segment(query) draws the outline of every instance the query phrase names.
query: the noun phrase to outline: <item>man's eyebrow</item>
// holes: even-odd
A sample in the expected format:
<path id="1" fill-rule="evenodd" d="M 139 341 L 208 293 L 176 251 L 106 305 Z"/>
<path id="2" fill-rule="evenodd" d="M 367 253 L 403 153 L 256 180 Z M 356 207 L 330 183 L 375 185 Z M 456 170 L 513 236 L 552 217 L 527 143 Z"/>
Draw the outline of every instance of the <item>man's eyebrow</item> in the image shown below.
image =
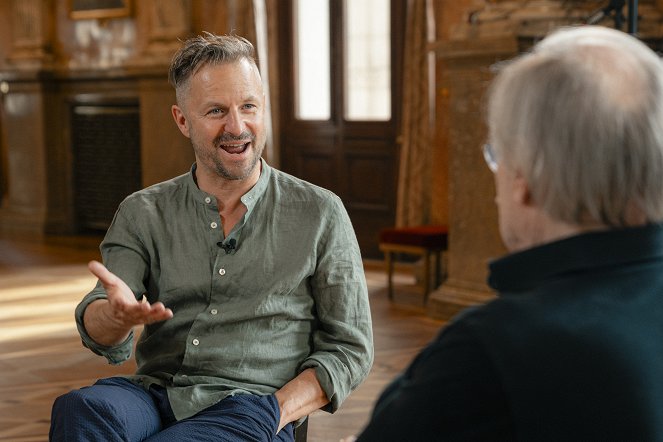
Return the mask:
<path id="1" fill-rule="evenodd" d="M 224 103 L 220 102 L 217 100 L 210 100 L 203 102 L 203 107 L 226 107 L 226 105 Z"/>

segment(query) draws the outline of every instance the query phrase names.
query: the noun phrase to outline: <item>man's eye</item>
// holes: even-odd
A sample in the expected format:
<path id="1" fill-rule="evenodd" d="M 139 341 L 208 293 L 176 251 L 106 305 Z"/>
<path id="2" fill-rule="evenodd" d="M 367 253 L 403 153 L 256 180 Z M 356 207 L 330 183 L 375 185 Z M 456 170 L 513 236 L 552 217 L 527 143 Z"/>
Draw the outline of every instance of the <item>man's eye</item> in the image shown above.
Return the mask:
<path id="1" fill-rule="evenodd" d="M 211 110 L 207 113 L 213 115 L 217 115 L 222 114 L 223 111 L 219 108 L 215 108 Z"/>

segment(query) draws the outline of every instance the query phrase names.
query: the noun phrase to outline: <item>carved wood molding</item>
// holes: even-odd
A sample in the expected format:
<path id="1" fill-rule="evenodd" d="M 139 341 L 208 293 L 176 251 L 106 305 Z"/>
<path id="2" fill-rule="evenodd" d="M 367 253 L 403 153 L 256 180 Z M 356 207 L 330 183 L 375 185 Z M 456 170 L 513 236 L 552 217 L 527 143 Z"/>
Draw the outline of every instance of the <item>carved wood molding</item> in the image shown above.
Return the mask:
<path id="1" fill-rule="evenodd" d="M 461 40 L 492 37 L 506 34 L 515 36 L 519 41 L 535 41 L 545 36 L 558 27 L 586 24 L 592 15 L 607 5 L 608 1 L 554 0 L 539 0 L 535 1 L 517 0 L 504 0 L 502 1 L 487 1 L 480 7 L 468 12 L 467 20 L 455 28 L 451 34 L 452 40 Z M 644 40 L 659 40 L 663 34 L 663 0 L 639 1 L 638 14 L 638 36 Z M 614 28 L 614 19 L 606 14 L 597 24 Z M 625 7 L 623 13 L 628 14 Z M 622 29 L 626 30 L 626 22 Z"/>
<path id="2" fill-rule="evenodd" d="M 156 64 L 168 64 L 172 55 L 181 45 L 180 39 L 185 38 L 191 34 L 191 0 L 143 0 L 142 11 L 146 16 L 142 21 L 147 27 L 146 36 L 147 44 L 144 50 L 139 56 L 143 63 Z"/>
<path id="3" fill-rule="evenodd" d="M 8 60 L 17 65 L 31 65 L 40 67 L 52 63 L 53 59 L 53 28 L 54 12 L 52 0 L 12 0 L 12 48 Z"/>
<path id="4" fill-rule="evenodd" d="M 148 35 L 150 42 L 154 42 L 158 41 L 163 42 L 177 42 L 178 38 L 189 33 L 191 29 L 190 23 L 191 19 L 191 4 L 190 0 L 148 0 L 149 6 L 148 10 L 150 27 L 149 28 Z"/>

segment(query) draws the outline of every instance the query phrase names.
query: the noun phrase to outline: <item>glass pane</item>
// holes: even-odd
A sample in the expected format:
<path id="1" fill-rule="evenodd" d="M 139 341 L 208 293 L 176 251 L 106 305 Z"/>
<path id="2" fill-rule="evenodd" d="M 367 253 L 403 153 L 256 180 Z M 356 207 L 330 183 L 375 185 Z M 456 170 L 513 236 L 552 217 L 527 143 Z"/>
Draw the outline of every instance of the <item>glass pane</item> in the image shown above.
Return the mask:
<path id="1" fill-rule="evenodd" d="M 385 121 L 391 119 L 390 16 L 390 0 L 345 1 L 345 33 L 344 38 L 346 54 L 345 73 L 345 120 L 353 120 Z"/>
<path id="2" fill-rule="evenodd" d="M 331 114 L 330 99 L 330 85 L 329 0 L 295 0 L 295 65 L 296 103 L 295 114 L 298 119 L 307 120 L 328 120 Z"/>

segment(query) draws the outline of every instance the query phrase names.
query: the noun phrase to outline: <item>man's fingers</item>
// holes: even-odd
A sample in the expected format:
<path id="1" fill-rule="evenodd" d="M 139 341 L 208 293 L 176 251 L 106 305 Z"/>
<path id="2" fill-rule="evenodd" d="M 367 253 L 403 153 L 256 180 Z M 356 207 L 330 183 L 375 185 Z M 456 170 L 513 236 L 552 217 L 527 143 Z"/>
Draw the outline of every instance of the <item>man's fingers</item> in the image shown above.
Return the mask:
<path id="1" fill-rule="evenodd" d="M 171 310 L 165 307 L 160 301 L 153 304 L 136 300 L 135 296 L 129 288 L 121 279 L 111 272 L 101 263 L 97 261 L 89 261 L 88 266 L 89 270 L 100 280 L 106 290 L 107 297 L 113 312 L 112 315 L 120 322 L 133 325 L 146 324 L 163 321 L 172 318 L 173 314 Z"/>
<path id="2" fill-rule="evenodd" d="M 155 302 L 157 303 L 151 305 L 151 314 L 161 317 L 172 317 L 172 312 L 170 308 L 165 307 L 165 305 L 161 302 Z"/>
<path id="3" fill-rule="evenodd" d="M 92 260 L 88 264 L 88 268 L 102 283 L 105 287 L 110 286 L 116 285 L 117 281 L 117 277 L 107 269 L 104 265 L 97 261 Z"/>
<path id="4" fill-rule="evenodd" d="M 120 320 L 136 325 L 143 324 L 149 324 L 166 320 L 172 318 L 173 314 L 171 310 L 167 308 L 160 302 L 151 305 L 145 301 L 130 305 L 118 305 L 115 313 Z"/>
<path id="5" fill-rule="evenodd" d="M 151 323 L 163 321 L 172 318 L 173 314 L 171 309 L 165 307 L 163 303 L 157 302 L 151 305 L 144 301 L 141 305 L 142 311 L 141 313 L 145 323 Z"/>
<path id="6" fill-rule="evenodd" d="M 148 316 L 146 323 L 152 323 L 164 321 L 169 319 L 173 317 L 173 312 L 169 309 L 164 307 L 163 304 L 159 303 L 162 308 L 152 309 Z"/>
<path id="7" fill-rule="evenodd" d="M 120 278 L 111 272 L 101 263 L 97 261 L 89 261 L 88 268 L 99 280 L 105 289 L 109 305 L 111 309 L 109 313 L 117 321 L 121 323 L 133 326 L 144 323 L 141 319 L 145 314 L 141 311 L 142 307 L 135 297 L 133 293 Z"/>

